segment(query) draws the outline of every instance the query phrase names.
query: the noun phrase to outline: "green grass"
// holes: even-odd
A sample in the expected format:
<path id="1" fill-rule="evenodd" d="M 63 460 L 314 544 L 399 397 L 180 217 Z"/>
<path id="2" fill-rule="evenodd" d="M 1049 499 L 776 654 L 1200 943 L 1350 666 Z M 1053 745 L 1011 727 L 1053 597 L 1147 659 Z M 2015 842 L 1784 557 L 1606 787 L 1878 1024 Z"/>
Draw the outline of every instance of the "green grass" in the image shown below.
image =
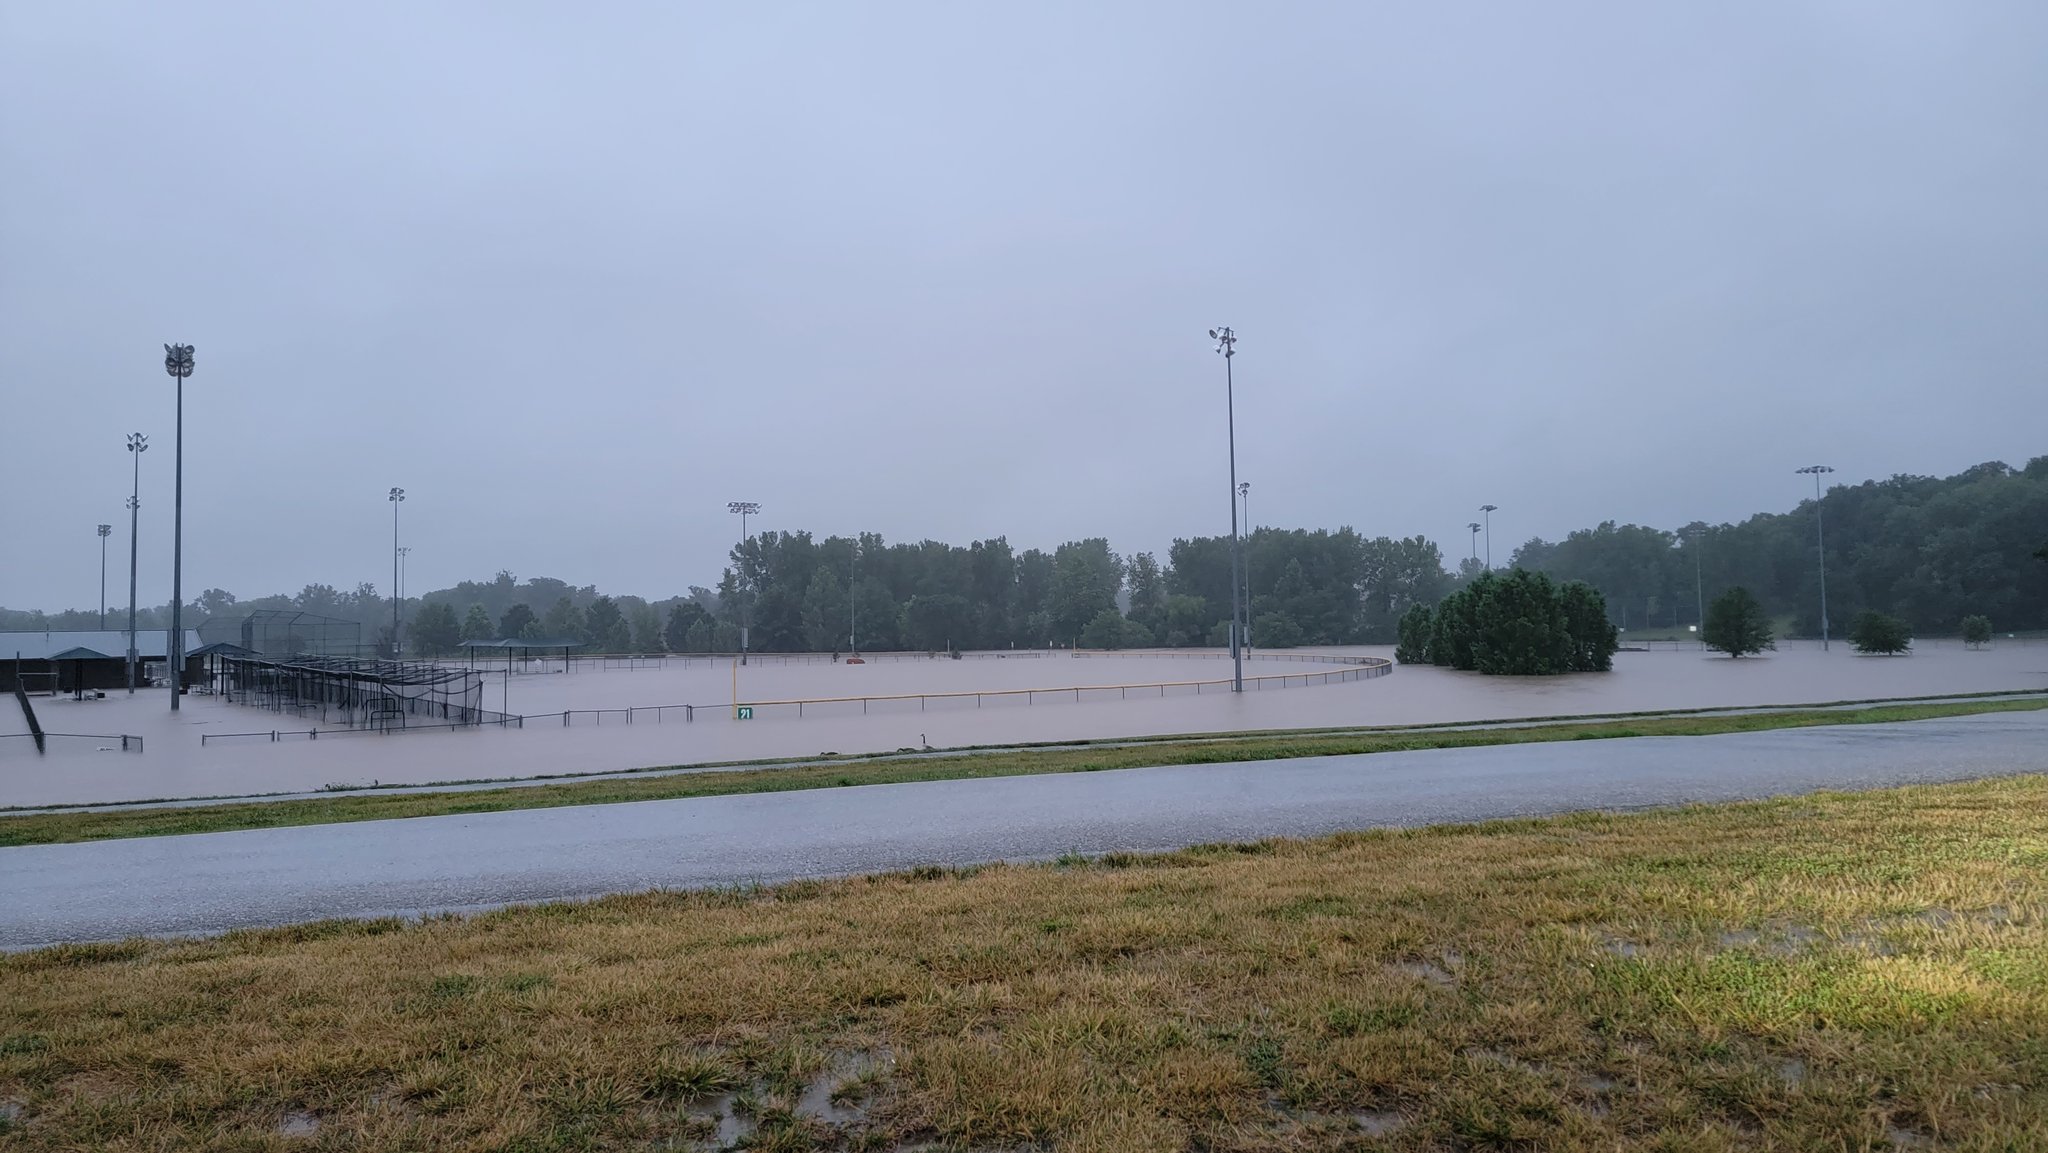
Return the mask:
<path id="1" fill-rule="evenodd" d="M 1748 803 L 1226 845 L 1023 866 L 943 869 L 725 891 L 646 893 L 418 921 L 328 922 L 209 938 L 67 946 L 0 958 L 0 1148 L 35 1153 L 93 1149 L 572 1151 L 722 1148 L 881 1153 L 913 1149 L 1245 1153 L 1357 1150 L 1628 1153 L 2048 1149 L 2048 778 L 2034 776 Z"/>
<path id="2" fill-rule="evenodd" d="M 28 812 L 0 817 L 0 847 L 597 804 L 944 780 L 1529 743 L 1645 736 L 1691 736 L 1827 725 L 1883 723 L 2048 708 L 2048 699 L 2026 699 L 1870 706 L 1865 708 L 1733 715 L 1666 716 L 1486 729 L 1282 734 L 1109 746 L 1060 747 L 735 770 L 665 773 L 488 789 L 371 795 L 340 794 L 303 799 L 74 812 Z"/>

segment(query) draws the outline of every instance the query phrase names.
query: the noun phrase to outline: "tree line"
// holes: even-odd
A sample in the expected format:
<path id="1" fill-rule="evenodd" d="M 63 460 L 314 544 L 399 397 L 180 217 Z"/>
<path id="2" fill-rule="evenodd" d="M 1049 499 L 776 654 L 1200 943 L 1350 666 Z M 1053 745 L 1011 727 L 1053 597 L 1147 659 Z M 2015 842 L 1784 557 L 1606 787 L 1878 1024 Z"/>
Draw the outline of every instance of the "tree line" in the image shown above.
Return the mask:
<path id="1" fill-rule="evenodd" d="M 465 640 L 517 637 L 578 643 L 609 652 L 734 651 L 744 625 L 756 651 L 1189 646 L 1226 645 L 1230 607 L 1229 536 L 1176 538 L 1163 559 L 1147 551 L 1121 556 L 1101 537 L 1020 550 L 1001 537 L 960 546 L 937 541 L 887 542 L 877 534 L 815 538 L 807 532 L 763 532 L 732 549 L 717 584 L 654 600 L 508 572 L 405 599 L 408 652 L 451 653 Z M 1954 635 L 1965 616 L 1983 616 L 2002 631 L 2048 627 L 2048 455 L 2017 469 L 1992 461 L 1947 478 L 1904 476 L 1832 488 L 1824 496 L 1829 604 L 1838 631 L 1864 611 L 1887 612 L 1921 635 Z M 1589 586 L 1603 598 L 1609 621 L 1628 628 L 1699 624 L 1701 603 L 1736 585 L 1753 591 L 1763 611 L 1791 635 L 1819 634 L 1813 500 L 1789 512 L 1757 514 L 1739 523 L 1662 529 L 1608 522 L 1552 542 L 1535 538 L 1514 551 L 1510 566 Z M 1244 540 L 1249 636 L 1254 647 L 1397 642 L 1399 619 L 1415 605 L 1434 606 L 1485 571 L 1470 559 L 1448 572 L 1439 546 L 1423 537 L 1369 537 L 1345 526 L 1336 530 L 1257 528 Z M 389 650 L 392 601 L 366 581 L 348 589 L 314 583 L 298 592 L 244 600 L 215 587 L 194 598 L 187 621 L 287 608 L 359 623 L 365 649 Z M 0 631 L 98 628 L 96 611 L 46 613 L 0 609 Z M 166 627 L 167 605 L 142 611 L 142 628 Z M 125 628 L 125 611 L 109 611 L 108 627 Z"/>
<path id="2" fill-rule="evenodd" d="M 1832 631 L 1840 634 L 1866 610 L 1895 616 L 1921 635 L 1957 635 L 1965 616 L 1984 615 L 2001 631 L 2048 629 L 2048 568 L 2035 553 L 2048 547 L 2048 455 L 2017 469 L 1996 461 L 1945 478 L 1905 475 L 1828 489 L 1819 505 L 1826 545 L 1825 564 Z M 1732 587 L 1745 587 L 1790 635 L 1819 636 L 1820 569 L 1816 545 L 1816 501 L 1807 498 L 1789 513 L 1760 513 L 1736 524 L 1689 524 L 1673 531 L 1608 522 L 1553 543 L 1535 538 L 1514 551 L 1513 563 L 1564 580 L 1583 580 L 1604 593 L 1617 623 L 1626 628 L 1699 625 L 1701 603 Z"/>

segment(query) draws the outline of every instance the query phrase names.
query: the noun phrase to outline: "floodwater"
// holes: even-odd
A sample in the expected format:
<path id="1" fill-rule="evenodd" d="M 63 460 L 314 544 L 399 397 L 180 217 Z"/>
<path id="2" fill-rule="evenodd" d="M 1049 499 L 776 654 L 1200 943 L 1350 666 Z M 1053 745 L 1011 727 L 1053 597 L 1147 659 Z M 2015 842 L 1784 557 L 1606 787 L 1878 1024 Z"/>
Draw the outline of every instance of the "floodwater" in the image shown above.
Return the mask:
<path id="1" fill-rule="evenodd" d="M 1370 680 L 1231 693 L 1183 683 L 1228 677 L 1229 662 L 1189 656 L 1046 657 L 799 665 L 755 664 L 740 670 L 740 699 L 754 701 L 911 694 L 906 700 L 805 710 L 762 708 L 754 720 L 731 719 L 731 666 L 492 676 L 483 704 L 495 710 L 504 691 L 514 714 L 698 703 L 693 724 L 678 713 L 586 716 L 530 722 L 525 728 L 377 734 L 333 730 L 320 736 L 199 743 L 200 734 L 302 731 L 318 722 L 194 695 L 174 720 L 162 690 L 84 702 L 37 697 L 38 717 L 51 733 L 130 733 L 146 737 L 146 753 L 121 753 L 116 742 L 60 740 L 41 758 L 22 740 L 0 740 L 0 806 L 53 805 L 602 772 L 663 765 L 961 746 L 1244 730 L 1411 724 L 1692 708 L 1757 706 L 2048 688 L 2048 643 L 2003 643 L 1982 651 L 1924 641 L 1910 657 L 1870 657 L 1790 643 L 1778 652 L 1736 661 L 1689 649 L 1621 653 L 1613 673 L 1549 678 L 1497 678 L 1410 665 Z M 1078 702 L 1060 695 L 920 699 L 914 695 L 1097 685 Z M 1303 663 L 1277 653 L 1246 665 L 1247 677 L 1331 671 L 1341 666 Z M 1166 682 L 1183 687 L 1116 692 L 1099 686 Z M 0 732 L 20 731 L 19 721 L 0 711 Z M 1386 648 L 1325 651 L 1386 657 Z"/>

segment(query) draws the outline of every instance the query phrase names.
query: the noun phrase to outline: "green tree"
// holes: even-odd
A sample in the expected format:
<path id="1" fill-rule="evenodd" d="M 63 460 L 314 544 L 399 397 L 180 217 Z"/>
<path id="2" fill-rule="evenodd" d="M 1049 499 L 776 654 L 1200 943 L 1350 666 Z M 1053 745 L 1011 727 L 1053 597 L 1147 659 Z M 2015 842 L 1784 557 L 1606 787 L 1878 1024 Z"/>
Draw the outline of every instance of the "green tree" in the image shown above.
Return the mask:
<path id="1" fill-rule="evenodd" d="M 1718 595 L 1708 609 L 1701 635 L 1706 646 L 1735 658 L 1775 648 L 1772 627 L 1763 606 L 1745 586 L 1735 586 Z"/>
<path id="2" fill-rule="evenodd" d="M 1570 672 L 1611 672 L 1614 653 L 1619 649 L 1619 632 L 1609 618 L 1605 599 L 1597 589 L 1584 581 L 1569 581 L 1560 586 L 1558 594 L 1564 616 L 1564 624 L 1572 655 Z"/>
<path id="3" fill-rule="evenodd" d="M 848 645 L 848 601 L 845 585 L 834 571 L 820 566 L 813 574 L 804 595 L 802 611 L 803 628 L 806 647 L 815 652 L 837 651 Z"/>
<path id="4" fill-rule="evenodd" d="M 614 599 L 608 596 L 599 596 L 586 610 L 583 633 L 588 643 L 601 653 L 621 653 L 632 651 L 630 626 Z"/>
<path id="5" fill-rule="evenodd" d="M 510 605 L 499 619 L 498 634 L 505 638 L 524 637 L 528 626 L 538 619 L 532 609 L 523 602 Z"/>
<path id="6" fill-rule="evenodd" d="M 1053 627 L 1062 638 L 1073 638 L 1105 610 L 1114 610 L 1123 579 L 1123 563 L 1102 537 L 1062 544 L 1055 553 L 1053 581 L 1049 610 Z"/>
<path id="7" fill-rule="evenodd" d="M 1301 626 L 1289 613 L 1282 611 L 1271 611 L 1261 614 L 1252 621 L 1249 634 L 1262 649 L 1298 647 L 1305 642 L 1305 633 Z"/>
<path id="8" fill-rule="evenodd" d="M 462 622 L 460 630 L 460 639 L 466 641 L 481 641 L 494 639 L 494 627 L 490 615 L 481 603 L 475 603 L 470 606 Z"/>
<path id="9" fill-rule="evenodd" d="M 582 642 L 587 639 L 584 632 L 585 620 L 584 614 L 578 611 L 569 597 L 565 595 L 559 598 L 550 608 L 541 622 L 542 633 L 547 639 L 560 640 L 566 642 Z"/>
<path id="10" fill-rule="evenodd" d="M 1908 651 L 1912 642 L 1911 630 L 1905 622 L 1891 615 L 1874 610 L 1865 610 L 1857 615 L 1852 623 L 1849 636 L 1854 647 L 1861 653 L 1890 655 Z"/>
<path id="11" fill-rule="evenodd" d="M 672 652 L 696 652 L 706 651 L 693 646 L 693 630 L 701 623 L 706 626 L 707 634 L 711 619 L 706 610 L 694 600 L 680 600 L 671 604 L 664 630 L 664 641 L 667 649 Z"/>
<path id="12" fill-rule="evenodd" d="M 1148 647 L 1152 642 L 1152 634 L 1143 624 L 1126 618 L 1112 607 L 1100 613 L 1083 627 L 1077 639 L 1078 645 L 1083 648 L 1111 650 Z"/>
<path id="13" fill-rule="evenodd" d="M 1990 619 L 1982 615 L 1969 615 L 1962 618 L 1961 629 L 1964 641 L 1972 647 L 1981 647 L 1991 640 L 1993 631 Z"/>
<path id="14" fill-rule="evenodd" d="M 1434 609 L 1428 603 L 1415 603 L 1400 616 L 1395 660 L 1403 664 L 1430 664 L 1430 639 L 1434 621 Z"/>
<path id="15" fill-rule="evenodd" d="M 1141 552 L 1131 557 L 1127 567 L 1127 585 L 1129 592 L 1129 618 L 1143 625 L 1155 635 L 1165 632 L 1167 594 L 1164 575 L 1155 557 L 1149 552 Z"/>
<path id="16" fill-rule="evenodd" d="M 427 656 L 440 656 L 455 651 L 459 646 L 461 638 L 461 626 L 451 605 L 445 602 L 435 602 L 424 605 L 407 625 L 411 646 L 416 653 Z"/>
<path id="17" fill-rule="evenodd" d="M 1580 581 L 1559 586 L 1547 576 L 1517 567 L 1506 574 L 1482 571 L 1465 586 L 1444 598 L 1428 622 L 1427 656 L 1437 665 L 1497 675 L 1552 675 L 1571 672 L 1610 670 L 1618 639 L 1599 592 Z M 1417 634 L 1407 644 L 1411 657 L 1423 647 Z M 1424 622 L 1418 614 L 1412 625 L 1418 634 Z"/>

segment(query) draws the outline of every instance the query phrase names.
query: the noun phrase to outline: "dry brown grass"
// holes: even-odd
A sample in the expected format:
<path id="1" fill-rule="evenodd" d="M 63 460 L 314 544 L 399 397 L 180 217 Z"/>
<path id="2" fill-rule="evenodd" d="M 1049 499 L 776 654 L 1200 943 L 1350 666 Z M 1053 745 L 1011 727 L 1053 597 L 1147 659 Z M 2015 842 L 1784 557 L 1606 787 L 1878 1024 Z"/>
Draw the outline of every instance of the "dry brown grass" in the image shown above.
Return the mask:
<path id="1" fill-rule="evenodd" d="M 0 1147 L 25 1149 L 626 1149 L 715 1147 L 723 1108 L 727 1134 L 759 1148 L 1176 1150 L 1419 1149 L 2048 1149 L 2048 779 L 2027 778 L 1627 816 L 1594 816 L 1193 850 L 1162 856 L 793 884 L 762 891 L 642 895 L 418 923 L 329 923 L 208 940 L 69 947 L 0 959 Z"/>

